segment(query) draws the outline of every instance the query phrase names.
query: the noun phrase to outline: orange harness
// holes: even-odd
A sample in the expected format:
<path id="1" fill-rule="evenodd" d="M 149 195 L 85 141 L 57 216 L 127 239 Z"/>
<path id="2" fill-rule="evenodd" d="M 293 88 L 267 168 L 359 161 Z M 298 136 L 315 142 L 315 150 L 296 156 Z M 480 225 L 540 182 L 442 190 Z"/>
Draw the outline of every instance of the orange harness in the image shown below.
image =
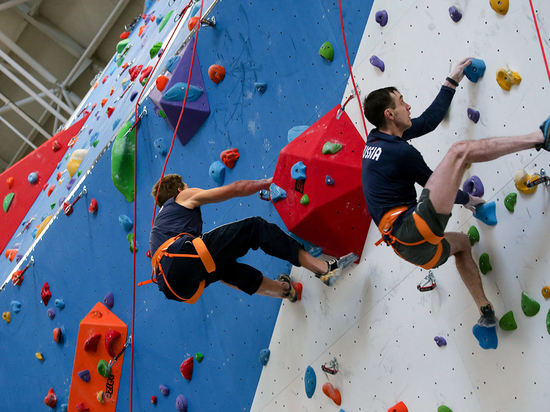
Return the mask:
<path id="1" fill-rule="evenodd" d="M 176 236 L 169 239 L 160 246 L 154 254 L 151 260 L 152 268 L 153 268 L 151 278 L 150 280 L 138 283 L 138 286 L 151 283 L 157 283 L 156 278 L 156 273 L 157 267 L 164 279 L 165 284 L 174 295 L 183 302 L 191 304 L 195 303 L 201 295 L 205 286 L 205 280 L 201 281 L 197 290 L 191 298 L 185 299 L 176 294 L 169 284 L 161 264 L 161 259 L 165 256 L 174 258 L 179 257 L 200 258 L 204 266 L 208 273 L 215 271 L 216 267 L 214 261 L 203 240 L 199 237 L 193 238 L 192 242 L 198 254 L 178 254 L 168 253 L 167 250 L 175 241 L 185 235 L 193 236 L 187 233 L 181 233 Z"/>
<path id="2" fill-rule="evenodd" d="M 398 206 L 385 213 L 380 222 L 378 228 L 382 236 L 382 238 L 375 243 L 376 246 L 380 245 L 383 240 L 388 246 L 392 246 L 396 254 L 397 254 L 405 260 L 398 252 L 395 246 L 395 242 L 397 242 L 407 246 L 415 246 L 427 242 L 434 245 L 437 245 L 437 250 L 433 258 L 427 263 L 423 265 L 416 265 L 426 269 L 430 269 L 434 267 L 440 259 L 443 249 L 441 242 L 443 237 L 435 235 L 428 225 L 425 220 L 420 217 L 416 212 L 413 212 L 413 217 L 417 229 L 423 238 L 423 240 L 412 243 L 403 242 L 396 238 L 392 233 L 394 223 L 399 216 L 408 209 L 406 206 Z"/>

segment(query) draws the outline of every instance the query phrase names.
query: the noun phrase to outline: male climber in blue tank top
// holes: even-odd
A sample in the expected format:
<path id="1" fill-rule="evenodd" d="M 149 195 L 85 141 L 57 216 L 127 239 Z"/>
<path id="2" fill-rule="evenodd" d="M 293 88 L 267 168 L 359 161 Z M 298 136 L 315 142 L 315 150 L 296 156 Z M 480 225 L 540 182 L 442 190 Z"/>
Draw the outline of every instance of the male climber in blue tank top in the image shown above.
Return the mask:
<path id="1" fill-rule="evenodd" d="M 471 163 L 491 161 L 505 155 L 532 148 L 550 150 L 550 117 L 543 123 L 539 130 L 522 136 L 489 138 L 476 141 L 460 141 L 453 144 L 434 172 L 428 167 L 419 151 L 409 144 L 408 140 L 424 135 L 434 130 L 444 118 L 459 83 L 464 78 L 464 68 L 471 64 L 471 60 L 467 58 L 459 62 L 445 81 L 432 104 L 418 118 L 410 119 L 410 106 L 394 86 L 373 91 L 364 99 L 363 106 L 365 116 L 376 128 L 369 134 L 363 154 L 362 169 L 363 188 L 369 213 L 381 232 L 383 241 L 392 246 L 396 253 L 409 262 L 427 269 L 438 267 L 454 256 L 457 269 L 480 311 L 479 326 L 494 327 L 497 322 L 492 304 L 486 298 L 477 266 L 472 257 L 469 237 L 464 233 L 444 232 L 454 204 L 460 204 L 472 211 L 485 201 L 460 190 L 459 187 L 467 166 Z M 424 188 L 417 202 L 415 182 Z"/>
<path id="2" fill-rule="evenodd" d="M 169 246 L 167 251 L 171 253 L 194 255 L 200 254 L 192 241 L 193 237 L 200 237 L 214 261 L 215 270 L 209 273 L 201 259 L 186 257 L 174 257 L 164 256 L 160 261 L 165 277 L 160 275 L 160 268 L 154 268 L 159 289 L 168 299 L 184 301 L 195 295 L 201 283 L 205 287 L 214 282 L 221 281 L 229 286 L 251 295 L 256 294 L 278 298 L 288 298 L 292 303 L 297 300 L 298 296 L 289 275 L 283 274 L 275 280 L 263 276 L 259 270 L 236 261 L 251 249 L 261 249 L 267 254 L 287 261 L 298 267 L 302 266 L 311 271 L 327 285 L 331 285 L 345 267 L 357 259 L 356 255 L 352 253 L 341 258 L 325 261 L 316 258 L 307 253 L 302 245 L 276 226 L 259 217 L 252 217 L 223 225 L 205 233 L 202 232 L 201 205 L 217 203 L 234 198 L 248 196 L 270 187 L 271 179 L 237 181 L 225 186 L 206 190 L 188 187 L 177 174 L 164 176 L 159 190 L 159 180 L 153 188 L 152 195 L 157 198 L 157 205 L 161 208 L 155 220 L 150 236 L 149 244 L 151 253 L 155 253 L 167 240 L 181 233 L 187 233 Z"/>

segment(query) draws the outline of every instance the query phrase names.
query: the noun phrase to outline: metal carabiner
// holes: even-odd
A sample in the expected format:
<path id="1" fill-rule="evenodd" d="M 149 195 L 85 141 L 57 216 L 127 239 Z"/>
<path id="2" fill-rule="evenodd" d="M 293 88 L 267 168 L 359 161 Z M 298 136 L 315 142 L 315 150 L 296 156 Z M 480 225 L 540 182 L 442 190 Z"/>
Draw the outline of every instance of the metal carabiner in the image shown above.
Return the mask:
<path id="1" fill-rule="evenodd" d="M 417 289 L 421 292 L 431 291 L 431 290 L 435 289 L 436 285 L 436 280 L 432 270 L 429 270 L 429 272 L 427 276 L 417 285 Z"/>
<path id="2" fill-rule="evenodd" d="M 120 352 L 112 359 L 108 362 L 108 364 L 109 368 L 110 368 L 115 364 L 119 357 L 123 354 L 127 347 L 131 344 L 132 340 L 132 336 L 130 335 L 129 335 L 127 340 Z"/>

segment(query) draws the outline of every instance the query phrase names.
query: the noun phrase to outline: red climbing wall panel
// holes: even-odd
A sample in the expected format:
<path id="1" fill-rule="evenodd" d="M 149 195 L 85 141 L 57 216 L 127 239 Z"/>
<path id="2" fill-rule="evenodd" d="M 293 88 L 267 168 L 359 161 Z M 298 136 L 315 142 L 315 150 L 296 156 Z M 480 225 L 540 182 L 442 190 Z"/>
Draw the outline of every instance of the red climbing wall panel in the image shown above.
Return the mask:
<path id="1" fill-rule="evenodd" d="M 345 112 L 336 120 L 336 115 L 340 106 L 336 106 L 324 116 L 280 151 L 274 175 L 273 182 L 286 191 L 287 197 L 274 203 L 277 210 L 289 231 L 303 239 L 323 248 L 323 253 L 336 257 L 352 252 L 361 256 L 371 219 L 366 207 L 362 187 L 361 158 L 364 146 L 364 142 Z M 297 181 L 291 178 L 291 168 L 301 160 L 306 166 L 306 179 L 303 186 L 303 190 L 296 186 Z M 321 154 L 324 143 L 329 142 L 342 144 L 342 149 L 336 154 Z M 299 202 L 304 194 L 308 194 L 309 204 L 304 206 Z M 326 183 L 327 174 L 334 182 L 333 186 Z"/>

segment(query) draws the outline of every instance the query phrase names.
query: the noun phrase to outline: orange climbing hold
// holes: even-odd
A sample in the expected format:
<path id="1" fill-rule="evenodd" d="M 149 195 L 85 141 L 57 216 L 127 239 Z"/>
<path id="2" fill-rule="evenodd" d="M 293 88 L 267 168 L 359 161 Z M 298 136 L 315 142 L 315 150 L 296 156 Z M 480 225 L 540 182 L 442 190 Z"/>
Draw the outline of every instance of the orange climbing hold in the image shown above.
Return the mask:
<path id="1" fill-rule="evenodd" d="M 156 80 L 156 86 L 159 91 L 163 91 L 167 84 L 169 80 L 166 76 L 160 74 Z"/>
<path id="2" fill-rule="evenodd" d="M 408 412 L 408 408 L 406 406 L 403 402 L 399 402 L 399 403 L 388 409 L 388 412 Z"/>
<path id="3" fill-rule="evenodd" d="M 331 383 L 327 382 L 323 385 L 322 389 L 324 394 L 335 402 L 336 405 L 340 406 L 341 404 L 341 395 L 338 389 L 334 388 L 334 387 Z"/>
<path id="4" fill-rule="evenodd" d="M 139 37 L 141 37 L 143 32 L 145 29 L 146 25 L 144 25 L 140 27 L 139 30 Z"/>
<path id="5" fill-rule="evenodd" d="M 189 31 L 192 31 L 195 27 L 199 21 L 200 19 L 200 18 L 196 16 L 191 18 L 190 18 L 188 22 L 188 27 Z"/>
<path id="6" fill-rule="evenodd" d="M 5 252 L 5 257 L 11 262 L 13 261 L 17 254 L 18 250 L 16 249 L 7 249 Z"/>
<path id="7" fill-rule="evenodd" d="M 53 152 L 57 152 L 61 147 L 58 141 L 56 139 L 52 144 L 52 148 Z"/>
<path id="8" fill-rule="evenodd" d="M 130 34 L 130 32 L 122 32 L 120 35 L 120 39 L 123 39 L 121 40 L 128 38 Z"/>
<path id="9" fill-rule="evenodd" d="M 108 100 L 108 98 L 103 98 L 105 99 L 102 99 L 101 103 L 101 107 L 103 108 L 107 102 Z"/>
<path id="10" fill-rule="evenodd" d="M 542 288 L 541 292 L 544 298 L 548 299 L 549 297 L 550 299 L 550 286 L 546 286 Z"/>
<path id="11" fill-rule="evenodd" d="M 115 88 L 113 86 L 110 91 L 110 95 L 113 95 L 114 91 Z"/>
<path id="12" fill-rule="evenodd" d="M 221 160 L 224 164 L 224 165 L 230 169 L 232 169 L 239 158 L 240 156 L 237 148 L 233 148 L 235 149 L 228 149 L 223 151 L 220 155 Z"/>
<path id="13" fill-rule="evenodd" d="M 211 80 L 216 84 L 217 84 L 223 80 L 225 76 L 225 71 L 224 67 L 216 64 L 209 66 L 208 73 L 208 75 Z"/>
<path id="14" fill-rule="evenodd" d="M 57 401 L 57 397 L 54 392 L 53 388 L 51 388 L 48 392 L 48 393 L 44 400 L 45 404 L 51 408 L 55 408 Z"/>
<path id="15" fill-rule="evenodd" d="M 12 177 L 8 177 L 6 181 L 9 189 L 11 189 L 13 186 L 14 182 L 14 178 Z"/>

